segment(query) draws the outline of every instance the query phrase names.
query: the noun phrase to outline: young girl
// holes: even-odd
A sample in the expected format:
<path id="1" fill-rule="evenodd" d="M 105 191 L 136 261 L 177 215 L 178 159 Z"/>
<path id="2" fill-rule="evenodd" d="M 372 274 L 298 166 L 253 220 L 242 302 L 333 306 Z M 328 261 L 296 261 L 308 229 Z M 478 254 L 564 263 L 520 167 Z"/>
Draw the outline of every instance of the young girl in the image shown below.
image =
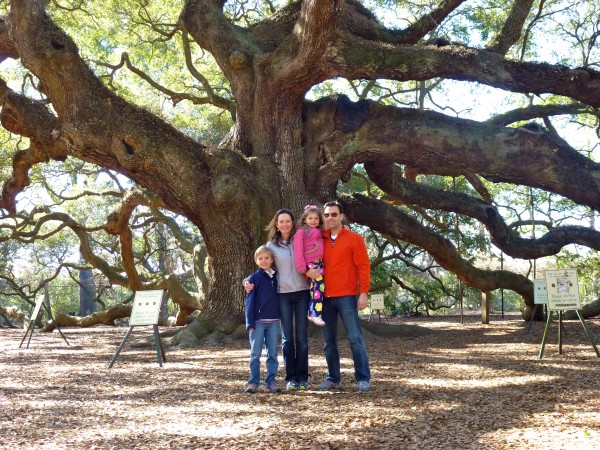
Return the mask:
<path id="1" fill-rule="evenodd" d="M 326 325 L 322 318 L 322 303 L 324 292 L 324 286 L 322 274 L 324 269 L 323 264 L 323 238 L 324 218 L 322 213 L 319 208 L 313 205 L 307 205 L 305 208 L 300 220 L 299 228 L 294 237 L 294 255 L 297 269 L 300 273 L 304 273 L 309 269 L 316 268 L 321 271 L 321 276 L 315 279 L 310 279 L 310 291 L 311 299 L 308 312 L 308 319 L 320 327 Z"/>

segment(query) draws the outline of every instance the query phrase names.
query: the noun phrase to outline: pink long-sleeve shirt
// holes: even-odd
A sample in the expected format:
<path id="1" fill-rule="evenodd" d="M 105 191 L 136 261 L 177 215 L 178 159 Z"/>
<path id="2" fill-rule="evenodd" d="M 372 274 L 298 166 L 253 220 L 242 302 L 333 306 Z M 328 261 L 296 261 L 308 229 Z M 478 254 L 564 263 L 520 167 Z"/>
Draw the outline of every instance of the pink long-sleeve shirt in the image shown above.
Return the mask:
<path id="1" fill-rule="evenodd" d="M 300 228 L 295 234 L 293 241 L 294 247 L 294 257 L 297 270 L 302 273 L 306 272 L 307 268 L 307 264 L 314 261 L 323 259 L 323 238 L 322 231 L 318 228 L 310 228 L 308 231 L 308 236 L 305 228 Z"/>

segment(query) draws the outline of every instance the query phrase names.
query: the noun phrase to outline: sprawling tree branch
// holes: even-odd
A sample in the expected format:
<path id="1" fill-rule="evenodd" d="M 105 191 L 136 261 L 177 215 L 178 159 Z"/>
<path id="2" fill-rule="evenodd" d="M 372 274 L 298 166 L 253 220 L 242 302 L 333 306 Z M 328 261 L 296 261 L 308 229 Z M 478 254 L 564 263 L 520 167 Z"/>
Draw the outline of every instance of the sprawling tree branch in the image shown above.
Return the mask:
<path id="1" fill-rule="evenodd" d="M 527 303 L 533 302 L 533 283 L 524 276 L 503 270 L 497 270 L 489 271 L 480 269 L 474 266 L 461 256 L 454 245 L 450 241 L 425 227 L 415 220 L 398 209 L 382 201 L 371 199 L 359 194 L 355 194 L 351 197 L 345 195 L 339 196 L 339 200 L 343 204 L 345 211 L 350 218 L 375 230 L 426 249 L 442 267 L 456 274 L 462 281 L 471 286 L 486 292 L 501 288 L 510 289 L 521 294 Z"/>
<path id="2" fill-rule="evenodd" d="M 367 163 L 365 167 L 372 180 L 392 198 L 407 204 L 415 204 L 428 209 L 449 211 L 475 218 L 486 226 L 493 243 L 506 254 L 516 258 L 527 259 L 533 259 L 556 254 L 565 246 L 571 244 L 580 244 L 600 251 L 600 232 L 580 226 L 563 226 L 550 229 L 541 237 L 534 239 L 522 238 L 514 230 L 514 226 L 507 225 L 495 206 L 482 200 L 463 193 L 443 191 L 420 184 L 409 181 L 402 177 L 400 168 L 386 164 Z"/>
<path id="3" fill-rule="evenodd" d="M 405 203 L 431 221 L 428 229 L 399 208 L 377 199 L 380 193 L 373 187 L 371 197 L 342 197 L 350 217 L 385 234 L 425 248 L 443 268 L 456 272 L 464 282 L 487 292 L 500 287 L 516 290 L 531 304 L 533 290 L 526 278 L 506 272 L 478 270 L 445 238 L 433 232 L 437 224 L 451 230 L 428 209 L 438 209 L 468 215 L 485 224 L 495 245 L 513 256 L 534 258 L 554 253 L 571 242 L 599 248 L 598 232 L 580 227 L 554 227 L 538 239 L 522 239 L 500 216 L 482 179 L 526 185 L 552 192 L 595 209 L 600 208 L 600 166 L 562 141 L 547 119 L 550 115 L 577 112 L 593 114 L 600 105 L 600 73 L 587 67 L 571 68 L 559 65 L 509 61 L 504 56 L 518 40 L 532 0 L 517 0 L 487 50 L 424 39 L 444 30 L 440 26 L 465 0 L 442 0 L 405 29 L 387 29 L 358 0 L 296 0 L 255 25 L 240 27 L 224 13 L 225 0 L 187 0 L 177 24 L 151 26 L 161 41 L 179 30 L 183 32 L 182 58 L 207 95 L 196 97 L 160 86 L 151 72 L 144 72 L 125 55 L 115 68 L 126 66 L 156 89 L 172 98 L 175 105 L 184 98 L 198 105 L 213 104 L 228 110 L 236 121 L 229 134 L 216 148 L 208 148 L 146 111 L 123 100 L 106 88 L 83 61 L 75 44 L 45 13 L 46 0 L 12 0 L 9 16 L 0 25 L 0 59 L 21 57 L 23 66 L 37 78 L 45 101 L 31 101 L 0 85 L 3 106 L 2 123 L 7 130 L 31 140 L 29 148 L 13 157 L 13 175 L 4 185 L 2 204 L 16 223 L 9 238 L 28 242 L 70 229 L 77 235 L 84 258 L 113 282 L 136 289 L 168 288 L 184 314 L 199 307 L 222 329 L 233 329 L 243 312 L 242 292 L 237 282 L 251 266 L 252 250 L 264 240 L 265 221 L 281 205 L 298 209 L 308 201 L 335 198 L 340 180 L 347 180 L 356 164 L 363 164 L 389 200 Z M 42 217 L 15 216 L 17 195 L 29 184 L 28 171 L 38 163 L 72 156 L 126 176 L 161 198 L 160 202 L 134 191 L 126 196 L 119 208 L 100 228 L 119 237 L 123 267 L 114 267 L 95 253 L 92 232 L 64 213 L 48 212 Z M 515 92 L 569 96 L 574 108 L 530 107 L 480 123 L 431 112 L 384 106 L 368 101 L 353 103 L 343 96 L 305 103 L 306 92 L 319 83 L 337 77 L 355 80 L 411 81 L 416 86 L 434 78 L 438 84 L 444 79 L 476 82 Z M 201 293 L 187 293 L 175 277 L 156 272 L 152 264 L 152 227 L 160 220 L 177 230 L 176 224 L 157 212 L 163 207 L 189 218 L 201 231 L 205 247 L 183 236 L 181 247 L 194 254 L 194 273 Z M 220 98 L 193 65 L 190 34 L 194 42 L 213 55 L 231 87 L 231 98 Z M 416 183 L 416 174 L 464 176 L 482 198 L 431 189 Z M 548 129 L 510 128 L 501 125 L 542 117 Z M 133 212 L 140 204 L 149 207 L 153 216 L 137 223 Z M 402 165 L 414 175 L 413 182 L 392 170 Z M 134 235 L 141 230 L 144 250 L 134 251 Z M 435 99 L 422 96 L 414 100 L 422 110 Z M 143 23 L 152 16 L 151 9 L 142 4 Z"/>
<path id="4" fill-rule="evenodd" d="M 440 23 L 457 8 L 465 2 L 465 0 L 443 0 L 435 9 L 424 15 L 415 22 L 405 29 L 398 32 L 399 37 L 389 43 L 408 44 L 416 44 L 430 32 L 439 27 Z"/>
<path id="5" fill-rule="evenodd" d="M 490 51 L 495 52 L 501 55 L 505 55 L 513 44 L 514 45 L 519 39 L 526 19 L 533 4 L 533 0 L 515 0 L 502 29 L 494 38 L 486 48 Z"/>
<path id="6" fill-rule="evenodd" d="M 595 111 L 583 104 L 576 103 L 565 105 L 533 105 L 523 108 L 519 108 L 503 113 L 492 116 L 486 123 L 505 126 L 520 121 L 527 121 L 538 118 L 546 118 L 558 115 L 569 115 L 592 114 L 600 117 L 600 112 Z"/>
<path id="7" fill-rule="evenodd" d="M 10 38 L 8 34 L 8 30 L 6 24 L 6 17 L 0 17 L 0 62 L 1 62 L 8 58 L 17 59 L 19 55 L 17 48 L 14 43 Z"/>
<path id="8" fill-rule="evenodd" d="M 187 210 L 188 215 L 193 218 L 193 211 L 201 200 L 195 195 L 208 181 L 208 170 L 203 153 L 205 147 L 194 141 L 148 112 L 127 103 L 102 86 L 84 63 L 71 39 L 52 23 L 45 13 L 40 2 L 29 0 L 13 2 L 9 28 L 9 33 L 20 52 L 23 64 L 41 80 L 44 90 L 58 114 L 58 124 L 49 137 L 60 138 L 69 150 L 69 154 L 86 161 L 95 163 L 127 175 L 143 186 L 155 191 L 163 191 L 164 186 L 168 186 L 174 173 L 179 173 L 199 188 L 163 196 L 170 209 L 181 213 Z M 186 158 L 188 163 L 182 165 L 169 158 L 169 149 L 178 154 L 178 158 Z"/>
<path id="9" fill-rule="evenodd" d="M 520 128 L 515 129 L 495 126 L 472 121 L 452 118 L 430 111 L 421 111 L 384 106 L 371 102 L 352 103 L 342 97 L 335 100 L 324 100 L 307 106 L 305 114 L 309 119 L 305 134 L 309 166 L 321 166 L 310 178 L 310 184 L 319 187 L 314 191 L 327 194 L 337 181 L 348 173 L 354 164 L 371 160 L 409 164 L 422 173 L 445 175 L 477 174 L 493 182 L 505 182 L 526 185 L 551 191 L 593 208 L 600 208 L 600 199 L 596 194 L 600 188 L 600 165 L 579 153 L 563 141 L 547 133 Z M 521 163 L 514 165 L 516 159 Z"/>

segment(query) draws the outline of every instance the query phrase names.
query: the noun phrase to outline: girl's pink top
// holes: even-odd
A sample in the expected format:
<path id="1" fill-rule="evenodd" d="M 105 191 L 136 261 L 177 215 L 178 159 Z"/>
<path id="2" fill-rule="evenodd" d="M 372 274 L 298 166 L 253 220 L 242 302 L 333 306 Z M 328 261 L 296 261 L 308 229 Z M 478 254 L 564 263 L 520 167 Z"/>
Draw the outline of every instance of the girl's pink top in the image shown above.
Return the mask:
<path id="1" fill-rule="evenodd" d="M 307 264 L 314 261 L 323 259 L 323 240 L 322 231 L 318 228 L 309 228 L 308 231 L 303 227 L 296 231 L 293 241 L 294 247 L 294 253 L 295 263 L 298 271 L 304 273 L 306 269 Z"/>

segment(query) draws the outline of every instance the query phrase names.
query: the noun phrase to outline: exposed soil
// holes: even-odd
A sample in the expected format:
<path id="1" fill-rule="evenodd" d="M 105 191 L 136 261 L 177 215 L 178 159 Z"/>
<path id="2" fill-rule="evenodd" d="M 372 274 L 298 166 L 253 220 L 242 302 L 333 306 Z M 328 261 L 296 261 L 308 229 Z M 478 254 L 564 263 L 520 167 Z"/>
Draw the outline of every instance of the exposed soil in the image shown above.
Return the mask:
<path id="1" fill-rule="evenodd" d="M 527 324 L 513 316 L 504 320 L 494 315 L 489 325 L 482 325 L 478 316 L 466 316 L 462 325 L 458 317 L 397 319 L 392 322 L 416 325 L 430 331 L 419 335 L 370 339 L 367 344 L 372 370 L 372 389 L 367 393 L 358 393 L 353 378 L 353 367 L 346 338 L 341 340 L 343 380 L 341 391 L 321 393 L 315 389 L 327 373 L 320 338 L 311 339 L 311 389 L 305 392 L 244 394 L 243 390 L 248 374 L 249 349 L 246 341 L 182 350 L 167 350 L 167 360 L 160 369 L 153 345 L 138 346 L 152 335 L 152 327 L 136 327 L 112 369 L 107 367 L 127 329 L 99 326 L 89 329 L 62 329 L 71 346 L 67 345 L 58 333 L 34 333 L 29 348 L 18 348 L 25 330 L 0 329 L 0 448 L 23 449 L 147 449 L 187 448 L 260 449 L 372 449 L 587 449 L 600 448 L 600 363 L 579 322 L 566 322 L 562 355 L 557 344 L 558 322 L 553 322 L 543 360 L 537 360 L 545 323 L 534 323 L 530 333 L 526 333 Z M 595 339 L 600 342 L 600 320 L 587 321 Z M 280 375 L 284 370 L 280 357 Z"/>

